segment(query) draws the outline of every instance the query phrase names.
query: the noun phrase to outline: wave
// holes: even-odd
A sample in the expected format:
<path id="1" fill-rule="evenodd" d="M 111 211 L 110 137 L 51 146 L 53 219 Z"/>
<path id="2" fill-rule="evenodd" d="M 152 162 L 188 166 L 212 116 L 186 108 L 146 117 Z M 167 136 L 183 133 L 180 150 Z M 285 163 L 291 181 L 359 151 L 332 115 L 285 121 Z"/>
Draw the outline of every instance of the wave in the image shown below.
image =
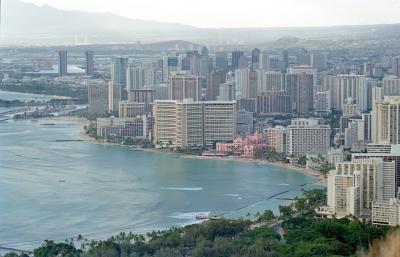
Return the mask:
<path id="1" fill-rule="evenodd" d="M 31 130 L 25 130 L 27 131 L 16 132 L 12 132 L 0 133 L 0 136 L 8 136 L 15 135 L 28 134 L 32 132 Z"/>
<path id="2" fill-rule="evenodd" d="M 201 191 L 204 189 L 201 187 L 162 187 L 159 189 L 163 190 L 167 190 L 184 191 Z"/>
<path id="3" fill-rule="evenodd" d="M 278 185 L 282 186 L 290 186 L 290 184 L 284 183 L 282 183 Z"/>
<path id="4" fill-rule="evenodd" d="M 226 194 L 223 196 L 237 197 L 241 196 L 238 194 Z"/>

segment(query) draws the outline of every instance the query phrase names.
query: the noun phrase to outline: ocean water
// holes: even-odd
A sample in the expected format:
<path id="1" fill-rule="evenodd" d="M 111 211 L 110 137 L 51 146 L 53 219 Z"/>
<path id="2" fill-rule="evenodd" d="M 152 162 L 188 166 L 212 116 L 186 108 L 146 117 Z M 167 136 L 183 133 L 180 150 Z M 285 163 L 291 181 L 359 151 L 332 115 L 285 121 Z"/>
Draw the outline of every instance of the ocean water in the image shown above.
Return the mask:
<path id="1" fill-rule="evenodd" d="M 57 140 L 78 139 L 83 126 L 68 121 L 56 120 L 24 120 L 0 123 L 0 247 L 11 247 L 21 249 L 32 249 L 47 239 L 59 241 L 81 234 L 90 239 L 102 239 L 122 231 L 140 233 L 197 223 L 196 215 L 200 213 L 238 217 L 268 209 L 277 210 L 279 205 L 287 204 L 289 200 L 279 200 L 271 196 L 286 192 L 278 197 L 289 198 L 300 195 L 303 188 L 319 187 L 315 178 L 290 170 L 271 166 L 225 160 L 201 160 L 169 154 L 135 151 L 123 147 L 91 144 L 84 142 L 57 142 Z"/>

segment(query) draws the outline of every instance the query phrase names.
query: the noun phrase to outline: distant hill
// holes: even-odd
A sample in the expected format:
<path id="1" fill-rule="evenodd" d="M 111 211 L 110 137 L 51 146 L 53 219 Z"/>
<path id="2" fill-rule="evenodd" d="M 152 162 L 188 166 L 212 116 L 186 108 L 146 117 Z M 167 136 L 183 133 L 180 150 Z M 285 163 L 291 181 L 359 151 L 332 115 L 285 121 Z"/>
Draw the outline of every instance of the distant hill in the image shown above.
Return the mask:
<path id="1" fill-rule="evenodd" d="M 2 34 L 1 43 L 8 45 L 69 45 L 90 43 L 91 44 L 114 44 L 135 43 L 141 40 L 144 44 L 154 42 L 171 42 L 171 46 L 167 46 L 163 43 L 162 48 L 173 48 L 176 42 L 188 41 L 203 45 L 225 45 L 233 48 L 251 46 L 258 46 L 262 48 L 312 46 L 320 46 L 322 42 L 339 42 L 344 40 L 357 41 L 363 44 L 364 40 L 376 41 L 386 41 L 391 44 L 397 44 L 400 37 L 400 24 L 352 26 L 320 27 L 293 27 L 271 28 L 198 28 L 192 26 L 176 23 L 169 23 L 128 18 L 109 13 L 101 13 L 60 10 L 46 5 L 40 6 L 18 0 L 2 0 L 3 4 L 2 13 Z M 153 47 L 158 48 L 157 43 Z"/>
<path id="2" fill-rule="evenodd" d="M 179 33 L 194 28 L 190 26 L 174 23 L 167 23 L 147 20 L 131 19 L 108 13 L 98 13 L 60 10 L 47 5 L 41 6 L 16 0 L 3 0 L 2 21 L 2 32 L 11 42 L 18 41 L 27 45 L 40 43 L 45 44 L 47 43 L 60 44 L 64 42 L 73 43 L 76 37 L 80 42 L 84 42 L 86 37 L 88 41 L 97 41 L 94 43 L 109 42 L 119 42 L 135 40 L 135 35 L 158 34 L 162 36 L 167 32 Z M 31 38 L 32 42 L 24 41 Z"/>

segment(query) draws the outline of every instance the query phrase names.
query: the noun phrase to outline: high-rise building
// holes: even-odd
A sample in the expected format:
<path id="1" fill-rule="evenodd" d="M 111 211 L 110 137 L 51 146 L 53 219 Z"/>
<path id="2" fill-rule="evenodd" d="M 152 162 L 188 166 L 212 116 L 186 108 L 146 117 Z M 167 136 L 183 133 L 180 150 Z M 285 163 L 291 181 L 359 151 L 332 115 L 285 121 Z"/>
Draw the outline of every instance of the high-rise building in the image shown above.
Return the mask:
<path id="1" fill-rule="evenodd" d="M 243 110 L 240 110 L 236 112 L 236 131 L 237 135 L 242 136 L 247 136 L 254 133 L 254 113 Z"/>
<path id="2" fill-rule="evenodd" d="M 377 201 L 388 201 L 395 197 L 395 187 L 394 183 L 395 167 L 394 161 L 387 161 L 377 158 L 371 158 L 369 159 L 354 159 L 350 162 L 336 163 L 336 169 L 330 172 L 328 176 L 328 204 L 337 217 L 344 217 L 350 215 L 360 218 L 371 218 L 372 204 Z"/>
<path id="3" fill-rule="evenodd" d="M 258 94 L 259 94 L 270 91 L 280 91 L 285 90 L 284 82 L 285 82 L 284 78 L 284 74 L 278 71 L 271 71 L 257 70 L 258 78 L 257 85 L 257 90 Z"/>
<path id="4" fill-rule="evenodd" d="M 312 66 L 319 71 L 323 71 L 327 69 L 327 58 L 326 54 L 322 53 L 312 53 L 311 56 L 311 66 Z"/>
<path id="5" fill-rule="evenodd" d="M 169 90 L 169 99 L 174 100 L 192 99 L 195 101 L 199 101 L 201 98 L 201 93 L 200 80 L 198 76 L 193 75 L 179 74 L 175 74 L 170 77 Z"/>
<path id="6" fill-rule="evenodd" d="M 383 88 L 381 87 L 373 87 L 371 90 L 371 103 L 372 105 L 371 109 L 375 108 L 374 107 L 374 105 L 376 101 L 379 101 L 383 100 Z"/>
<path id="7" fill-rule="evenodd" d="M 257 113 L 262 114 L 272 114 L 291 113 L 291 103 L 290 105 L 291 98 L 290 94 L 286 91 L 269 91 L 259 94 L 257 97 Z"/>
<path id="8" fill-rule="evenodd" d="M 241 98 L 237 99 L 237 110 L 244 110 L 255 113 L 257 110 L 257 99 L 255 98 Z"/>
<path id="9" fill-rule="evenodd" d="M 168 95 L 169 83 L 161 83 L 161 84 L 149 86 L 147 86 L 143 89 L 151 89 L 155 91 L 155 100 L 167 100 L 169 99 Z"/>
<path id="10" fill-rule="evenodd" d="M 108 86 L 106 82 L 102 83 L 92 83 L 88 84 L 88 110 L 89 114 L 94 115 L 98 115 L 100 116 L 105 114 L 108 113 Z"/>
<path id="11" fill-rule="evenodd" d="M 178 58 L 175 56 L 170 57 L 166 56 L 164 56 L 162 62 L 162 78 L 164 82 L 169 81 L 170 75 L 179 71 L 178 66 Z M 191 66 L 190 62 L 189 65 Z"/>
<path id="12" fill-rule="evenodd" d="M 290 92 L 291 98 L 292 110 L 297 113 L 302 114 L 307 113 L 313 110 L 313 106 L 314 100 L 313 90 L 314 76 L 309 74 L 286 74 L 285 79 L 285 91 Z"/>
<path id="13" fill-rule="evenodd" d="M 200 76 L 201 74 L 201 55 L 197 52 L 199 51 L 193 51 L 191 56 L 190 59 L 190 71 L 192 75 Z"/>
<path id="14" fill-rule="evenodd" d="M 252 55 L 252 61 L 251 59 L 252 67 L 250 68 L 254 69 L 258 69 L 260 61 L 260 53 L 261 53 L 260 49 L 256 48 L 254 50 L 253 48 Z"/>
<path id="15" fill-rule="evenodd" d="M 206 95 L 208 101 L 216 101 L 220 93 L 220 85 L 224 83 L 225 83 L 225 72 L 221 70 L 214 70 L 212 71 L 211 71 L 208 77 L 208 79 Z"/>
<path id="16" fill-rule="evenodd" d="M 385 77 L 383 80 L 383 96 L 400 96 L 400 77 L 388 76 L 390 77 Z"/>
<path id="17" fill-rule="evenodd" d="M 239 63 L 240 58 L 244 55 L 244 52 L 242 51 L 233 51 L 232 54 L 232 63 L 231 67 L 232 69 L 236 69 L 239 68 L 239 65 L 240 61 Z"/>
<path id="18" fill-rule="evenodd" d="M 128 59 L 123 57 L 117 57 L 113 59 L 113 61 L 111 71 L 111 80 L 115 86 L 116 85 L 120 86 L 124 89 L 127 90 L 127 83 L 126 79 L 127 79 Z"/>
<path id="19" fill-rule="evenodd" d="M 288 50 L 283 50 L 282 57 L 283 55 L 283 72 L 287 73 L 286 72 L 289 67 L 289 54 Z"/>
<path id="20" fill-rule="evenodd" d="M 324 92 L 316 92 L 315 94 L 314 105 L 314 109 L 316 112 L 327 113 L 331 111 L 331 104 L 330 99 L 331 101 L 330 92 L 331 91 L 326 91 Z"/>
<path id="21" fill-rule="evenodd" d="M 143 63 L 144 75 L 144 85 L 150 86 L 158 84 L 157 79 L 157 70 L 154 63 L 152 62 L 145 62 Z"/>
<path id="22" fill-rule="evenodd" d="M 400 77 L 400 56 L 396 56 L 398 57 L 393 58 L 393 63 L 392 67 L 393 73 L 396 77 Z"/>
<path id="23" fill-rule="evenodd" d="M 281 56 L 273 55 L 269 55 L 267 58 L 267 70 L 270 71 L 281 71 L 282 69 L 282 63 Z"/>
<path id="24" fill-rule="evenodd" d="M 288 133 L 288 129 L 282 126 L 277 126 L 272 128 L 268 128 L 266 133 L 267 135 L 267 140 L 268 144 L 271 149 L 275 149 L 277 153 L 282 153 L 287 156 Z"/>
<path id="25" fill-rule="evenodd" d="M 94 52 L 92 51 L 86 51 L 85 54 L 85 76 L 92 77 L 94 74 Z"/>
<path id="26" fill-rule="evenodd" d="M 156 100 L 153 107 L 154 123 L 154 142 L 158 143 L 165 146 L 181 147 L 210 146 L 217 142 L 224 142 L 231 141 L 235 138 L 236 132 L 236 127 L 235 102 L 228 102 L 206 101 L 202 102 L 185 99 L 184 101 L 169 100 L 163 101 Z"/>
<path id="27" fill-rule="evenodd" d="M 297 65 L 311 65 L 311 56 L 306 49 L 302 49 L 297 55 Z"/>
<path id="28" fill-rule="evenodd" d="M 219 88 L 220 89 L 219 96 L 217 100 L 220 101 L 234 101 L 235 99 L 235 87 L 234 82 L 227 82 L 222 84 L 221 84 Z"/>
<path id="29" fill-rule="evenodd" d="M 259 64 L 258 68 L 262 70 L 267 71 L 269 66 L 268 62 L 269 62 L 268 54 L 264 52 L 261 52 L 260 55 L 259 60 Z"/>
<path id="30" fill-rule="evenodd" d="M 156 90 L 148 88 L 143 88 L 141 89 L 133 89 L 129 91 L 129 95 L 128 96 L 130 102 L 143 103 L 145 104 L 145 112 L 151 112 L 152 108 L 152 105 L 155 99 Z"/>
<path id="31" fill-rule="evenodd" d="M 145 71 L 143 68 L 139 67 L 134 67 L 136 68 L 128 68 L 127 73 L 127 77 L 126 81 L 127 85 L 126 87 L 128 92 L 133 89 L 140 89 L 144 87 L 145 85 Z"/>
<path id="32" fill-rule="evenodd" d="M 67 51 L 59 51 L 59 66 L 58 64 L 59 72 L 59 77 L 63 77 L 68 75 L 67 67 L 68 63 L 67 58 Z"/>
<path id="33" fill-rule="evenodd" d="M 122 99 L 122 86 L 120 85 L 116 85 L 111 81 L 110 83 L 109 81 L 108 92 L 108 98 L 109 96 L 108 102 L 108 106 L 109 110 L 107 110 L 111 113 L 116 113 L 118 116 L 119 108 L 119 104 Z"/>
<path id="34" fill-rule="evenodd" d="M 330 137 L 331 129 L 329 125 L 320 125 L 316 119 L 293 119 L 291 125 L 288 126 L 288 155 L 295 157 L 302 157 L 308 154 L 319 154 L 327 152 L 330 148 Z"/>
<path id="35" fill-rule="evenodd" d="M 210 60 L 211 60 L 208 54 L 208 49 L 204 47 L 202 50 L 202 54 L 200 58 L 200 71 L 199 75 L 204 78 L 208 78 L 208 77 L 210 70 Z"/>
<path id="36" fill-rule="evenodd" d="M 228 67 L 228 60 L 227 53 L 225 52 L 218 52 L 216 53 L 215 62 L 215 67 L 218 69 L 222 69 L 220 70 L 226 71 Z"/>
<path id="37" fill-rule="evenodd" d="M 126 118 L 141 116 L 145 114 L 145 103 L 132 102 L 128 101 L 121 101 L 119 105 L 119 117 Z"/>
<path id="38" fill-rule="evenodd" d="M 344 75 L 332 76 L 322 76 L 322 84 L 324 89 L 328 88 L 331 92 L 331 98 L 332 108 L 342 111 L 345 100 L 351 97 L 355 99 L 355 103 L 358 105 L 359 111 L 363 112 L 364 111 L 368 110 L 368 92 L 367 81 L 364 75 Z"/>
<path id="39" fill-rule="evenodd" d="M 373 134 L 373 142 L 379 144 L 400 144 L 400 124 L 399 120 L 400 114 L 400 96 L 398 97 L 385 97 L 383 101 L 379 101 L 375 102 L 374 110 L 372 114 Z"/>
<path id="40" fill-rule="evenodd" d="M 256 98 L 257 94 L 258 79 L 257 72 L 252 70 L 248 68 L 244 69 L 238 70 L 235 71 L 235 79 L 236 91 L 240 92 L 240 97 L 243 98 Z"/>
<path id="41" fill-rule="evenodd" d="M 305 74 L 314 76 L 313 77 L 313 81 L 314 91 L 318 91 L 316 90 L 317 84 L 317 77 L 318 72 L 317 69 L 310 65 L 302 65 L 298 66 L 293 66 L 287 69 L 288 74 L 296 74 L 300 75 Z"/>
<path id="42" fill-rule="evenodd" d="M 359 154 L 353 154 L 352 157 L 354 159 L 363 159 L 380 158 L 384 160 L 385 161 L 394 161 L 395 163 L 395 187 L 396 195 L 398 194 L 400 187 L 400 145 L 395 145 L 373 144 L 369 144 L 367 148 L 367 153 Z"/>

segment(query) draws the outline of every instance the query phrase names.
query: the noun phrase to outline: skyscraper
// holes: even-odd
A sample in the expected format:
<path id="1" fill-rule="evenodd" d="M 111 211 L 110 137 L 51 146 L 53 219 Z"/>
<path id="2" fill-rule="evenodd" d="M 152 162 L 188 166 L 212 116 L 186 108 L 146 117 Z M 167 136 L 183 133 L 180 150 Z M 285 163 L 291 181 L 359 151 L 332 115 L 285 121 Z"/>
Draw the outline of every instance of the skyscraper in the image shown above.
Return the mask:
<path id="1" fill-rule="evenodd" d="M 144 87 L 145 85 L 145 71 L 143 68 L 139 67 L 134 67 L 136 68 L 128 68 L 127 73 L 127 90 L 128 92 L 133 89 L 140 89 Z"/>
<path id="2" fill-rule="evenodd" d="M 393 59 L 393 63 L 392 67 L 393 73 L 396 77 L 400 77 L 400 56 L 398 56 Z"/>
<path id="3" fill-rule="evenodd" d="M 178 60 L 177 56 L 164 56 L 162 60 L 162 79 L 164 82 L 169 81 L 170 76 L 173 72 L 174 73 L 178 72 Z M 191 62 L 189 58 L 189 70 L 191 67 Z"/>
<path id="4" fill-rule="evenodd" d="M 327 69 L 327 58 L 326 54 L 322 53 L 315 53 L 311 54 L 311 66 L 312 66 L 319 71 L 322 71 Z"/>
<path id="5" fill-rule="evenodd" d="M 244 55 L 244 52 L 242 51 L 233 51 L 232 54 L 232 63 L 231 67 L 232 69 L 236 69 L 240 67 L 239 66 L 240 62 L 239 63 L 240 58 Z"/>
<path id="6" fill-rule="evenodd" d="M 175 74 L 170 77 L 169 90 L 169 96 L 171 100 L 180 100 L 187 99 L 189 98 L 195 100 L 193 101 L 198 101 L 201 99 L 201 95 L 200 80 L 198 76 L 193 75 L 179 74 Z"/>
<path id="7" fill-rule="evenodd" d="M 88 84 L 88 110 L 89 114 L 94 115 L 103 115 L 107 113 L 108 113 L 109 108 L 108 107 L 108 101 L 109 101 L 108 97 L 109 91 L 108 86 L 106 82 L 102 83 L 92 83 Z"/>
<path id="8" fill-rule="evenodd" d="M 110 113 L 114 113 L 118 115 L 119 111 L 119 105 L 122 99 L 122 86 L 117 84 L 116 86 L 112 81 L 110 81 L 108 87 L 108 108 Z"/>
<path id="9" fill-rule="evenodd" d="M 369 159 L 356 159 L 349 162 L 336 163 L 336 170 L 331 171 L 328 177 L 328 204 L 332 209 L 334 214 L 338 216 L 339 218 L 350 215 L 361 218 L 370 218 L 372 209 L 372 204 L 377 201 L 388 201 L 395 197 L 395 161 L 387 161 L 377 158 Z"/>
<path id="10" fill-rule="evenodd" d="M 228 62 L 227 53 L 225 52 L 217 52 L 216 55 L 215 60 L 215 64 L 216 68 L 218 68 L 224 71 L 226 71 L 228 66 Z"/>
<path id="11" fill-rule="evenodd" d="M 68 75 L 67 70 L 67 66 L 68 62 L 67 61 L 67 51 L 59 51 L 59 77 L 67 76 Z"/>
<path id="12" fill-rule="evenodd" d="M 307 74 L 286 74 L 285 79 L 285 90 L 290 92 L 292 106 L 292 110 L 300 114 L 309 113 L 313 108 L 314 99 L 313 92 L 313 87 L 314 79 L 313 75 Z"/>
<path id="13" fill-rule="evenodd" d="M 127 88 L 127 80 L 126 82 L 127 77 L 128 59 L 123 57 L 115 57 L 112 64 L 111 75 L 111 79 L 114 85 L 118 85 L 122 87 L 126 90 Z"/>
<path id="14" fill-rule="evenodd" d="M 289 54 L 288 50 L 283 50 L 283 54 L 282 52 L 283 58 L 283 71 L 286 72 L 289 67 Z"/>
<path id="15" fill-rule="evenodd" d="M 379 101 L 375 102 L 375 106 L 372 117 L 373 131 L 373 142 L 379 144 L 400 144 L 400 124 L 399 120 L 400 114 L 400 97 L 390 97 L 386 96 L 383 101 Z"/>
<path id="16" fill-rule="evenodd" d="M 251 68 L 253 69 L 257 69 L 259 65 L 260 61 L 260 53 L 261 53 L 260 49 L 256 48 L 254 49 L 253 49 L 252 53 L 252 57 L 251 64 L 252 64 Z"/>
<path id="17" fill-rule="evenodd" d="M 154 142 L 158 142 L 164 145 L 171 145 L 177 147 L 204 146 L 211 146 L 216 142 L 224 142 L 231 141 L 235 138 L 236 128 L 235 102 L 205 101 L 202 102 L 186 99 L 183 101 L 170 100 L 164 101 L 155 101 L 153 110 L 154 116 Z"/>
<path id="18" fill-rule="evenodd" d="M 219 96 L 217 99 L 217 100 L 222 101 L 231 101 L 235 100 L 235 87 L 234 82 L 227 82 L 222 84 L 221 84 L 219 88 L 220 92 L 219 91 Z"/>
<path id="19" fill-rule="evenodd" d="M 150 112 L 151 110 L 151 106 L 153 103 L 155 98 L 156 92 L 156 90 L 152 89 L 143 88 L 141 89 L 131 89 L 129 93 L 129 101 L 134 102 L 140 103 L 144 103 L 145 105 L 145 112 Z"/>
<path id="20" fill-rule="evenodd" d="M 207 92 L 206 91 L 207 100 L 210 101 L 215 101 L 219 95 L 220 93 L 220 85 L 224 83 L 225 81 L 225 72 L 221 70 L 214 70 L 212 71 L 211 71 L 208 77 Z"/>
<path id="21" fill-rule="evenodd" d="M 90 77 L 94 75 L 94 52 L 92 51 L 86 51 L 85 54 L 85 76 L 86 76 Z"/>
<path id="22" fill-rule="evenodd" d="M 354 98 L 359 109 L 359 111 L 366 111 L 368 108 L 368 92 L 367 82 L 365 76 L 359 75 L 352 75 L 342 74 L 344 75 L 332 76 L 328 75 L 326 76 L 322 76 L 322 88 L 331 91 L 331 100 L 332 108 L 342 111 L 346 100 L 350 97 Z"/>
<path id="23" fill-rule="evenodd" d="M 319 125 L 318 120 L 314 119 L 293 119 L 292 124 L 288 126 L 288 154 L 294 157 L 302 157 L 308 154 L 321 154 L 328 151 L 330 148 L 330 136 L 331 130 L 329 125 Z"/>

